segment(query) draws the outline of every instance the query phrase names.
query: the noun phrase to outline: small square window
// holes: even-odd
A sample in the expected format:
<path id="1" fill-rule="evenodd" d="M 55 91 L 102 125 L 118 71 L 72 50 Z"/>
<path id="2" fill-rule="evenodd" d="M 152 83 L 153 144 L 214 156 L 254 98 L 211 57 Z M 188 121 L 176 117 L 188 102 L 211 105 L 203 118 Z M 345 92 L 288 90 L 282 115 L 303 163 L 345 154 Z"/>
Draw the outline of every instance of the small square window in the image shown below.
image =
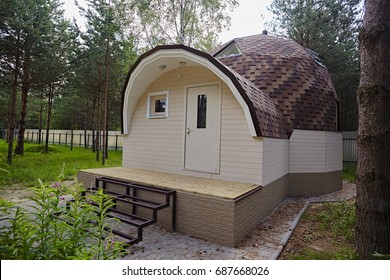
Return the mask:
<path id="1" fill-rule="evenodd" d="M 168 115 L 168 93 L 169 92 L 165 91 L 163 92 L 149 93 L 148 98 L 147 118 L 166 118 Z"/>
<path id="2" fill-rule="evenodd" d="M 222 58 L 226 57 L 233 56 L 241 55 L 242 53 L 240 49 L 236 43 L 234 42 L 233 42 L 230 44 L 214 56 L 217 58 Z"/>

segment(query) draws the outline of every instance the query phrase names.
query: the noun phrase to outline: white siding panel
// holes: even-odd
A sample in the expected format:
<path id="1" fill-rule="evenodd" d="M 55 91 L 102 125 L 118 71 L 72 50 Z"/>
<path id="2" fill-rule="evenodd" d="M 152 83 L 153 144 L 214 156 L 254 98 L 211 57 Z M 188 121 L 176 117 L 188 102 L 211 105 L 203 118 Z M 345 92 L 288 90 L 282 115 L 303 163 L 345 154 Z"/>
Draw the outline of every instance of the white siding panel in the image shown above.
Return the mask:
<path id="1" fill-rule="evenodd" d="M 294 130 L 294 131 L 290 139 L 289 165 L 289 172 L 293 173 L 328 172 L 342 169 L 342 134 L 335 132 L 316 131 Z"/>
<path id="2" fill-rule="evenodd" d="M 172 78 L 174 73 L 169 72 L 152 83 L 140 98 L 134 112 L 129 133 L 124 140 L 123 157 L 123 166 L 137 168 L 153 170 L 159 170 L 167 172 L 180 169 L 182 166 L 183 153 L 184 145 L 183 140 L 184 116 L 184 85 L 175 82 Z M 146 117 L 147 107 L 147 99 L 148 93 L 153 92 L 161 91 L 164 90 L 169 90 L 169 102 L 168 117 L 163 119 L 150 119 Z"/>
<path id="3" fill-rule="evenodd" d="M 251 136 L 248 127 L 243 111 L 235 98 L 230 92 L 226 86 L 224 86 L 222 94 L 221 127 L 221 154 L 220 177 L 229 180 L 252 182 L 253 183 L 262 184 L 262 160 L 263 140 L 259 138 L 255 138 Z"/>
<path id="4" fill-rule="evenodd" d="M 289 172 L 292 173 L 325 172 L 326 161 L 325 131 L 294 130 L 290 138 L 289 163 Z"/>
<path id="5" fill-rule="evenodd" d="M 326 171 L 328 172 L 332 171 L 341 170 L 342 168 L 342 133 L 332 132 L 326 132 Z"/>
<path id="6" fill-rule="evenodd" d="M 289 147 L 289 143 L 287 139 L 282 139 L 264 138 L 264 142 L 263 147 L 264 151 L 263 160 L 263 185 L 266 185 L 283 176 L 289 173 L 289 168 L 288 163 Z"/>
<path id="7" fill-rule="evenodd" d="M 220 174 L 212 174 L 183 170 L 184 149 L 185 103 L 185 86 L 218 82 L 218 78 L 211 72 L 200 67 L 181 67 L 163 75 L 152 83 L 139 100 L 133 115 L 129 133 L 124 139 L 123 158 L 123 166 L 128 167 L 167 172 L 210 178 L 262 184 L 262 161 L 263 139 L 251 137 L 242 108 L 226 85 L 222 85 L 220 164 Z M 147 99 L 148 93 L 169 90 L 169 104 L 168 119 L 146 119 Z"/>

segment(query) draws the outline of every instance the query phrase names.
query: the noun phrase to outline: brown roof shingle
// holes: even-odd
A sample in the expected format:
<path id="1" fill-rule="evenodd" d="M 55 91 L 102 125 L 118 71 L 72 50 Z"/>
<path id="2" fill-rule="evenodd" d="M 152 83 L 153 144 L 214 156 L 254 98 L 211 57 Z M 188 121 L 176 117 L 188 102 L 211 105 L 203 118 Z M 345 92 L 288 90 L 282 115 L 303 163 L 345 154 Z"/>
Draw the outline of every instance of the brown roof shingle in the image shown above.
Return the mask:
<path id="1" fill-rule="evenodd" d="M 262 92 L 266 92 L 283 115 L 288 134 L 292 133 L 293 129 L 303 129 L 333 131 L 337 131 L 337 106 L 338 98 L 327 70 L 321 63 L 317 63 L 312 53 L 293 41 L 261 34 L 241 38 L 237 38 L 219 47 L 210 53 L 222 63 L 255 85 Z M 234 42 L 243 54 L 218 58 L 218 54 Z M 254 97 L 256 91 L 252 90 L 247 93 L 257 109 L 264 107 L 265 98 Z M 280 127 L 279 118 L 276 118 L 273 123 L 277 122 Z M 258 113 L 259 123 L 264 121 L 260 119 Z M 261 102 L 255 101 L 260 98 Z"/>
<path id="2" fill-rule="evenodd" d="M 259 125 L 260 131 L 261 136 L 267 137 L 280 138 L 288 138 L 287 132 L 287 128 L 284 117 L 278 109 L 267 94 L 263 92 L 252 83 L 241 76 L 235 72 L 233 70 L 229 69 L 233 74 L 249 98 L 254 108 L 256 116 L 256 119 Z"/>

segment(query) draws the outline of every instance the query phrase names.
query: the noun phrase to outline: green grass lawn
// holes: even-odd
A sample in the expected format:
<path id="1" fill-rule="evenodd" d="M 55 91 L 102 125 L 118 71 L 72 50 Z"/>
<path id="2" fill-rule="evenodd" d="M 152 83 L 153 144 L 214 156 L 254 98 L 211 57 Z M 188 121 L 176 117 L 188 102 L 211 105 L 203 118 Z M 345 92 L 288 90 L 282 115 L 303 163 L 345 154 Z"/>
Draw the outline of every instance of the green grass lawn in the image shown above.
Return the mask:
<path id="1" fill-rule="evenodd" d="M 74 147 L 72 151 L 66 146 L 51 145 L 48 153 L 43 153 L 43 145 L 25 143 L 25 156 L 14 156 L 12 164 L 8 165 L 5 164 L 7 156 L 8 145 L 4 140 L 0 140 L 0 189 L 11 185 L 18 184 L 26 186 L 36 185 L 38 178 L 45 182 L 52 182 L 61 175 L 67 180 L 74 179 L 78 171 L 82 169 L 95 168 L 103 167 L 101 162 L 96 162 L 96 155 L 89 149 Z M 109 158 L 107 159 L 104 167 L 121 166 L 122 155 L 122 151 L 109 151 Z"/>
<path id="2" fill-rule="evenodd" d="M 349 181 L 353 183 L 355 183 L 356 179 L 356 172 L 357 164 L 355 163 L 343 163 L 343 179 Z"/>
<path id="3" fill-rule="evenodd" d="M 45 182 L 55 180 L 59 175 L 63 173 L 65 179 L 73 179 L 79 170 L 83 169 L 103 167 L 101 162 L 96 162 L 96 155 L 89 149 L 74 147 L 72 152 L 68 146 L 50 145 L 50 152 L 46 154 L 42 152 L 43 145 L 25 143 L 25 156 L 14 156 L 13 163 L 9 166 L 5 164 L 7 155 L 8 145 L 4 140 L 0 140 L 0 188 L 16 184 L 28 186 L 36 185 L 38 178 Z M 122 155 L 122 151 L 109 151 L 109 158 L 106 162 L 105 167 L 121 166 Z M 343 169 L 343 179 L 353 182 L 355 182 L 356 164 L 344 164 Z"/>

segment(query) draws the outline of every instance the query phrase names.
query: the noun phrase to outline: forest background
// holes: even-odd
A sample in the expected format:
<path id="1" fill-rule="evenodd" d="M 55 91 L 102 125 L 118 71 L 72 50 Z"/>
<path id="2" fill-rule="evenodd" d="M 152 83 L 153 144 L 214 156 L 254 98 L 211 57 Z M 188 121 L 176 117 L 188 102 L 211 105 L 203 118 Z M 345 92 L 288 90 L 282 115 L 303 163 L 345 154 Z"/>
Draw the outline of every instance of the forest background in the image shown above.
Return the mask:
<path id="1" fill-rule="evenodd" d="M 7 132 L 9 145 L 7 162 L 11 164 L 13 154 L 24 154 L 24 129 L 31 128 L 42 130 L 57 129 L 77 129 L 94 131 L 95 147 L 98 153 L 101 148 L 104 157 L 107 130 L 121 130 L 121 93 L 128 71 L 139 55 L 155 46 L 163 44 L 184 44 L 203 51 L 208 51 L 219 45 L 218 34 L 230 27 L 229 13 L 239 6 L 238 0 L 86 0 L 83 6 L 77 5 L 80 14 L 84 19 L 85 26 L 80 27 L 76 21 L 71 21 L 64 16 L 63 4 L 58 0 L 6 0 L 0 2 L 0 124 L 1 136 Z M 357 130 L 357 118 L 356 91 L 359 84 L 359 50 L 357 37 L 362 17 L 362 4 L 360 0 L 274 0 L 268 8 L 275 17 L 265 26 L 270 36 L 283 36 L 294 40 L 303 46 L 317 52 L 328 68 L 340 100 L 341 130 Z M 13 137 L 18 132 L 15 146 Z"/>
<path id="2" fill-rule="evenodd" d="M 234 0 L 85 0 L 86 4 L 78 7 L 85 22 L 83 28 L 64 17 L 63 6 L 59 0 L 1 0 L 0 8 L 0 137 L 6 132 L 8 145 L 7 163 L 11 164 L 14 155 L 24 155 L 24 129 L 30 128 L 46 129 L 45 150 L 48 151 L 48 132 L 49 128 L 62 129 L 91 129 L 94 133 L 94 148 L 97 161 L 101 154 L 102 164 L 107 156 L 107 130 L 120 130 L 121 92 L 128 71 L 140 54 L 158 45 L 165 44 L 184 44 L 203 51 L 209 51 L 219 44 L 218 34 L 230 26 L 229 12 L 234 12 L 240 1 Z M 390 2 L 385 0 L 274 0 L 268 8 L 273 14 L 273 18 L 266 26 L 269 36 L 282 36 L 293 40 L 318 54 L 318 58 L 329 70 L 340 101 L 340 130 L 357 130 L 359 114 L 356 217 L 356 249 L 361 259 L 389 257 L 390 194 L 389 181 L 390 132 L 389 127 L 389 52 L 390 38 L 389 26 Z M 0 165 L 9 167 L 0 157 Z"/>

